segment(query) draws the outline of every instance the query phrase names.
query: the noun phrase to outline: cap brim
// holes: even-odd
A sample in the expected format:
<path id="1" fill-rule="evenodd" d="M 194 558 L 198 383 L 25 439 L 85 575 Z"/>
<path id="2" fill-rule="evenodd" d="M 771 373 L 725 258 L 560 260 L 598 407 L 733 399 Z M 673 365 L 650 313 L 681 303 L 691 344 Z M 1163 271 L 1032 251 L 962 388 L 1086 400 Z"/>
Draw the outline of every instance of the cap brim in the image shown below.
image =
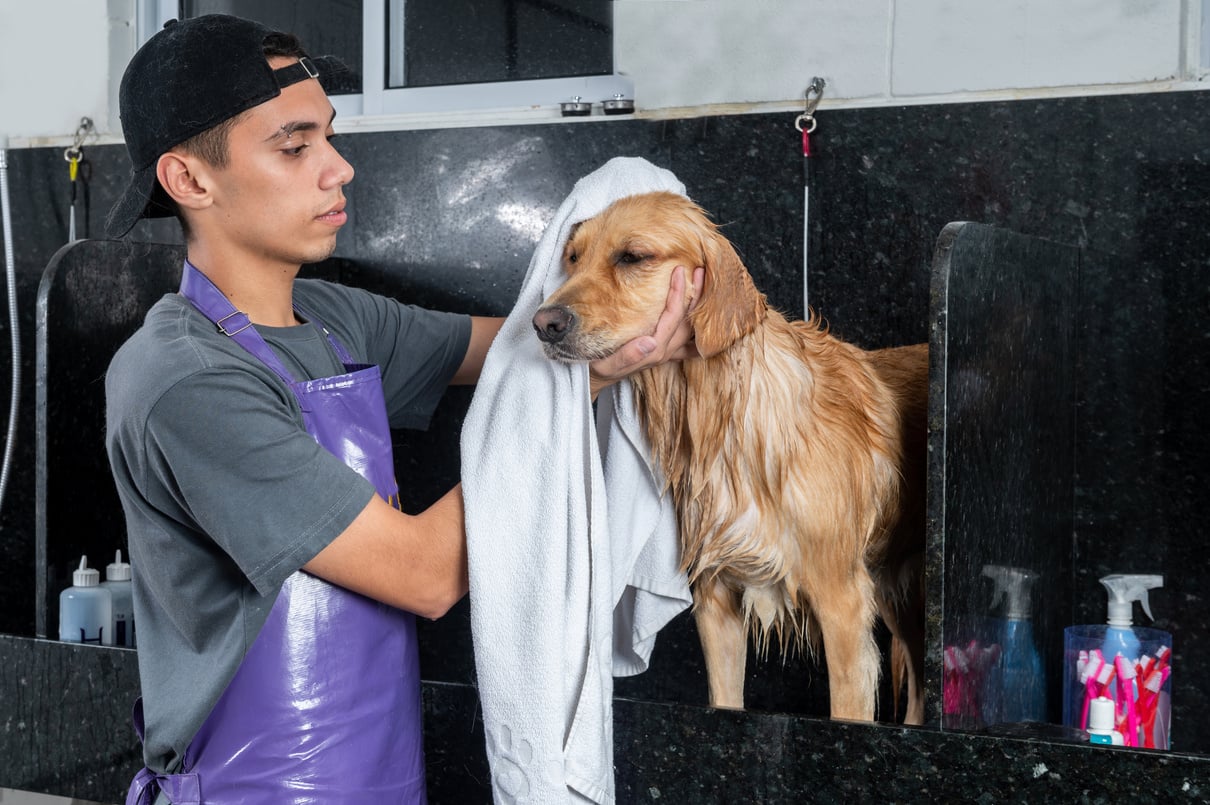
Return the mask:
<path id="1" fill-rule="evenodd" d="M 125 237 L 140 219 L 163 217 L 174 215 L 175 211 L 158 183 L 156 175 L 156 164 L 154 163 L 140 170 L 133 172 L 128 186 L 118 201 L 111 209 L 106 221 L 106 235 L 115 239 Z"/>

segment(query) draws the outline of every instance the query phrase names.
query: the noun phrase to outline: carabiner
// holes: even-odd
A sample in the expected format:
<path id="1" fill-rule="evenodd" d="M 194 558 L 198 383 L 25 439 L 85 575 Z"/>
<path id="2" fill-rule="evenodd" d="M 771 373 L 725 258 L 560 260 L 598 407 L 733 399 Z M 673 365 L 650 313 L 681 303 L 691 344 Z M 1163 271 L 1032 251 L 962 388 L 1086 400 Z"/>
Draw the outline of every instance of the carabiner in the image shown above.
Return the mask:
<path id="1" fill-rule="evenodd" d="M 811 81 L 805 93 L 805 105 L 804 112 L 795 119 L 795 127 L 800 132 L 810 133 L 815 130 L 817 123 L 814 117 L 814 113 L 821 99 L 826 82 L 823 78 L 816 76 Z"/>
<path id="2" fill-rule="evenodd" d="M 803 115 L 804 117 L 811 118 L 822 97 L 826 82 L 823 78 L 817 76 L 813 77 L 810 84 L 805 92 L 805 109 Z"/>

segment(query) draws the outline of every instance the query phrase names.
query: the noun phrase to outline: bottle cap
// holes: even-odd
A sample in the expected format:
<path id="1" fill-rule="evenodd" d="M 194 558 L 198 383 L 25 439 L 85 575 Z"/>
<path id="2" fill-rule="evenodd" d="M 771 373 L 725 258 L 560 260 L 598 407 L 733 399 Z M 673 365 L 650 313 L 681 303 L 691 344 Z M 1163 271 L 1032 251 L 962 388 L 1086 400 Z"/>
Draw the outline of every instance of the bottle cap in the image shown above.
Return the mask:
<path id="1" fill-rule="evenodd" d="M 1115 709 L 1115 704 L 1113 700 L 1104 696 L 1099 696 L 1091 701 L 1089 707 L 1089 713 L 1088 728 L 1090 732 L 1108 733 L 1114 729 Z"/>
<path id="2" fill-rule="evenodd" d="M 73 573 L 73 585 L 79 587 L 85 587 L 98 586 L 99 582 L 99 570 L 87 567 L 87 556 L 82 556 L 79 566 Z"/>
<path id="3" fill-rule="evenodd" d="M 114 562 L 107 565 L 106 570 L 106 581 L 127 581 L 131 580 L 131 565 L 122 561 L 122 553 L 119 548 L 116 553 Z"/>

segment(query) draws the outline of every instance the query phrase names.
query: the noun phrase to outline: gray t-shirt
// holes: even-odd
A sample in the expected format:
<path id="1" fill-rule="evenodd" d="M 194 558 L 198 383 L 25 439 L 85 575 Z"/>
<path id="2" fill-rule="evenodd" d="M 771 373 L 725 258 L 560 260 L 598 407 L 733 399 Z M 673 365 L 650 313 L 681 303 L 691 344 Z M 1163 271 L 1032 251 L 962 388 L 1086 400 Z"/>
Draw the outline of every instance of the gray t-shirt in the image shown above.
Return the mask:
<path id="1" fill-rule="evenodd" d="M 322 550 L 352 522 L 376 493 L 371 484 L 323 448 L 304 430 L 297 401 L 282 379 L 217 329 L 183 297 L 172 294 L 153 305 L 142 327 L 116 354 L 107 373 L 107 449 L 127 521 L 145 722 L 144 756 L 149 767 L 158 772 L 174 767 L 258 634 L 284 580 Z M 297 280 L 294 302 L 326 325 L 355 360 L 380 366 L 391 427 L 424 428 L 466 351 L 470 336 L 470 317 L 423 310 L 359 290 L 315 280 Z M 282 328 L 256 327 L 297 381 L 340 374 L 345 370 L 318 326 L 306 325 Z"/>

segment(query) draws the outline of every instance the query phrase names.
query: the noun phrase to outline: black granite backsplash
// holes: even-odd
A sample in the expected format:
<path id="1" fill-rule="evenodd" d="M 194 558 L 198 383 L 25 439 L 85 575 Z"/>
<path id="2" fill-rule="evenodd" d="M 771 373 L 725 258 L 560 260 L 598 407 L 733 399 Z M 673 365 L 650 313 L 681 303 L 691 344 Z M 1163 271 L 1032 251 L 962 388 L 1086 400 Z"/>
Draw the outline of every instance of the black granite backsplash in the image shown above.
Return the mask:
<path id="1" fill-rule="evenodd" d="M 1050 613 L 1055 624 L 1103 622 L 1105 598 L 1096 579 L 1110 572 L 1158 572 L 1166 585 L 1151 595 L 1156 627 L 1174 633 L 1174 747 L 1210 754 L 1210 703 L 1195 681 L 1210 668 L 1206 565 L 1199 550 L 1206 503 L 1207 438 L 1201 428 L 1210 366 L 1210 168 L 1210 93 L 1182 92 L 1047 100 L 819 111 L 811 205 L 810 301 L 837 335 L 867 348 L 929 340 L 929 284 L 936 239 L 950 221 L 973 221 L 1113 256 L 1082 267 L 1069 304 L 1075 311 L 1073 490 L 1071 533 L 1055 536 L 1071 565 L 1060 574 L 1069 611 Z M 341 147 L 358 171 L 350 190 L 350 221 L 340 236 L 338 255 L 350 261 L 341 278 L 436 307 L 501 315 L 510 308 L 541 230 L 577 179 L 617 155 L 642 156 L 677 173 L 693 197 L 716 217 L 775 306 L 800 316 L 803 308 L 803 163 L 794 112 L 659 121 L 623 120 L 345 135 Z M 0 518 L 0 560 L 8 572 L 0 597 L 0 632 L 29 636 L 35 632 L 34 362 L 34 299 L 42 271 L 67 236 L 68 184 L 61 149 L 11 150 L 9 157 L 25 372 L 17 463 Z M 686 614 L 661 633 L 649 673 L 617 682 L 618 696 L 687 706 L 704 731 L 730 718 L 694 708 L 706 701 L 705 679 L 691 619 Z M 407 507 L 422 507 L 453 483 L 457 473 L 457 433 L 470 393 L 455 389 L 430 433 L 398 433 L 397 460 Z M 819 715 L 827 713 L 827 680 L 813 659 L 751 658 L 747 705 L 756 711 Z M 422 633 L 426 679 L 463 684 L 474 679 L 466 603 Z M 96 237 L 129 169 L 123 148 L 85 148 L 91 167 L 87 213 L 77 225 Z M 100 479 L 57 512 L 63 524 L 48 539 L 72 541 L 71 508 L 87 506 L 108 484 Z M 139 239 L 180 242 L 174 224 L 158 222 L 136 228 Z M 59 436 L 95 445 L 101 434 L 82 431 Z M 635 790 L 632 802 L 656 796 Z M 1050 626 L 1045 641 L 1062 641 Z M 915 731 L 890 731 L 888 741 Z"/>

